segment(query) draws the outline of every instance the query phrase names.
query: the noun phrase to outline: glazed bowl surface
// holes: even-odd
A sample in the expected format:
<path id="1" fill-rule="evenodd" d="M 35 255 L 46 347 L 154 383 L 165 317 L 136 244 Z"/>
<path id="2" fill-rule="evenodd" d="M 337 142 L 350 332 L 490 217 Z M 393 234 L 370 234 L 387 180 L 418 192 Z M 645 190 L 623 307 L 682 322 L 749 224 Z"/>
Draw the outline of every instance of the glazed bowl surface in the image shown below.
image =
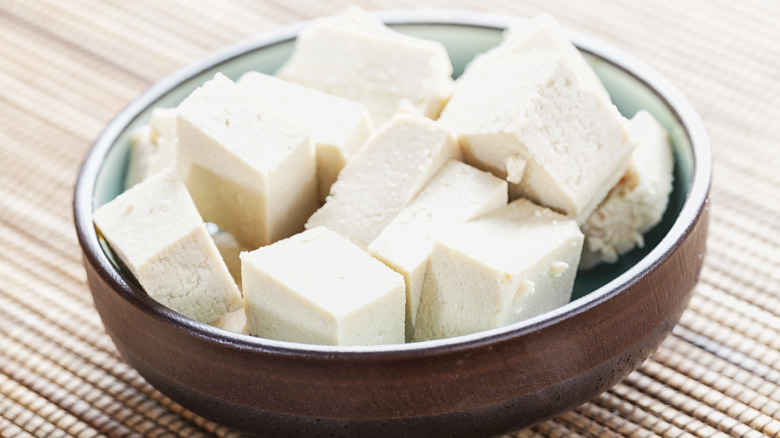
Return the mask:
<path id="1" fill-rule="evenodd" d="M 616 106 L 628 118 L 642 108 L 650 112 L 668 129 L 675 153 L 674 188 L 664 220 L 646 236 L 646 245 L 627 254 L 614 265 L 604 265 L 578 275 L 572 302 L 551 312 L 505 327 L 456 338 L 388 346 L 340 347 L 305 345 L 264 339 L 223 331 L 185 317 L 155 302 L 136 285 L 95 231 L 91 213 L 123 190 L 131 131 L 147 121 L 153 107 L 173 107 L 217 71 L 235 79 L 249 69 L 273 73 L 291 53 L 295 36 L 307 23 L 301 23 L 233 45 L 186 67 L 155 84 L 114 119 L 94 144 L 83 164 L 75 190 L 74 215 L 88 281 L 98 313 L 121 355 L 150 383 L 173 400 L 207 418 L 242 431 L 263 436 L 491 436 L 537 423 L 585 402 L 619 382 L 653 352 L 678 321 L 699 278 L 706 244 L 708 195 L 711 172 L 711 150 L 702 123 L 682 93 L 651 68 L 627 54 L 585 35 L 570 34 L 610 93 Z M 457 76 L 473 56 L 501 42 L 501 31 L 512 22 L 512 17 L 470 12 L 441 11 L 390 11 L 377 15 L 397 31 L 439 41 L 448 49 Z"/>

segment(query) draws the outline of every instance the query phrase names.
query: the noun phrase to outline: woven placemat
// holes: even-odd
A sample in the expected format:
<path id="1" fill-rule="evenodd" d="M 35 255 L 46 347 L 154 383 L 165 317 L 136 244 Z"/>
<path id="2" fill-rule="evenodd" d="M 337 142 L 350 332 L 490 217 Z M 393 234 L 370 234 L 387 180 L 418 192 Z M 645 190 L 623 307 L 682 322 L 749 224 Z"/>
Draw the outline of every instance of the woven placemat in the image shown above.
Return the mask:
<path id="1" fill-rule="evenodd" d="M 302 2 L 241 0 L 228 2 L 152 1 L 1 0 L 0 5 L 0 409 L 0 436 L 238 436 L 235 432 L 194 415 L 157 392 L 118 356 L 91 303 L 71 216 L 72 189 L 80 163 L 93 140 L 115 114 L 152 83 L 185 64 L 224 45 L 303 19 L 335 13 L 348 6 L 346 1 Z M 390 4 L 378 1 L 359 2 L 368 10 L 425 7 L 485 10 L 523 16 L 552 12 L 564 26 L 597 36 L 647 62 L 678 86 L 701 114 L 712 141 L 715 161 L 708 252 L 700 283 L 680 323 L 651 359 L 617 386 L 588 403 L 543 424 L 518 432 L 514 436 L 780 436 L 780 127 L 780 2 L 763 0 L 736 2 L 721 0 L 618 2 L 606 1 L 406 0 Z"/>

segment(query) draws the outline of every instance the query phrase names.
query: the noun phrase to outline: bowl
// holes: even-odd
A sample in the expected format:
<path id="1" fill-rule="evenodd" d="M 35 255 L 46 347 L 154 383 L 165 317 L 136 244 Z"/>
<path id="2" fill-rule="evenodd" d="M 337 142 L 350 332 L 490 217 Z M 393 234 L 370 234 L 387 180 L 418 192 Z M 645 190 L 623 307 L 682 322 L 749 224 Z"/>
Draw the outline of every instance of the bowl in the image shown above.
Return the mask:
<path id="1" fill-rule="evenodd" d="M 572 40 L 584 53 L 624 115 L 630 116 L 640 109 L 648 109 L 669 131 L 675 152 L 674 188 L 664 220 L 648 234 L 646 246 L 628 253 L 617 263 L 579 274 L 572 301 L 561 308 L 509 326 L 460 337 L 400 345 L 349 347 L 317 346 L 262 339 L 223 331 L 187 318 L 155 302 L 138 287 L 99 238 L 93 225 L 93 211 L 122 191 L 130 132 L 148 119 L 153 106 L 174 106 L 218 70 L 235 79 L 246 70 L 273 72 L 291 53 L 295 36 L 307 23 L 301 23 L 228 47 L 161 80 L 123 110 L 107 127 L 85 158 L 75 189 L 74 216 L 88 281 L 97 311 L 120 354 L 152 385 L 183 406 L 207 418 L 245 432 L 267 436 L 491 436 L 538 423 L 584 403 L 614 385 L 648 358 L 677 322 L 686 307 L 701 270 L 707 231 L 707 203 L 711 172 L 711 152 L 702 123 L 684 96 L 651 68 L 627 54 L 588 36 L 572 33 Z M 498 43 L 511 17 L 483 13 L 444 11 L 389 11 L 377 16 L 400 32 L 440 41 L 448 49 L 457 75 L 474 55 Z"/>

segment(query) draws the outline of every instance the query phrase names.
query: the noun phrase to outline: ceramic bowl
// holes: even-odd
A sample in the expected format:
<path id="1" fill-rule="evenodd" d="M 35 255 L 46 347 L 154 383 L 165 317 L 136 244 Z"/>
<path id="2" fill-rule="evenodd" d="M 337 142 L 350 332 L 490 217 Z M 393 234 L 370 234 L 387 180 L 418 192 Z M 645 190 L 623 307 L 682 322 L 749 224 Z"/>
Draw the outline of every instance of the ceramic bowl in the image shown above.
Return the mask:
<path id="1" fill-rule="evenodd" d="M 272 73 L 289 55 L 302 23 L 234 45 L 184 68 L 154 85 L 117 116 L 100 136 L 86 158 L 76 186 L 74 204 L 75 222 L 94 304 L 119 352 L 146 380 L 176 402 L 216 422 L 262 436 L 490 436 L 537 423 L 571 409 L 612 387 L 647 358 L 675 325 L 688 302 L 702 266 L 707 228 L 707 201 L 711 170 L 711 152 L 701 121 L 681 93 L 647 65 L 612 47 L 584 35 L 570 34 L 606 86 L 619 110 L 630 118 L 638 109 L 647 109 L 669 130 L 675 153 L 674 188 L 665 218 L 647 237 L 647 245 L 626 255 L 617 263 L 579 274 L 572 301 L 561 308 L 510 326 L 461 337 L 403 345 L 354 347 L 315 346 L 269 340 L 226 332 L 191 320 L 155 302 L 133 283 L 95 233 L 92 211 L 122 191 L 130 131 L 146 121 L 154 106 L 174 106 L 218 70 L 235 79 L 248 69 Z M 488 14 L 433 11 L 413 12 L 379 13 L 380 18 L 400 32 L 441 41 L 449 51 L 457 76 L 473 56 L 498 43 L 511 18 Z"/>

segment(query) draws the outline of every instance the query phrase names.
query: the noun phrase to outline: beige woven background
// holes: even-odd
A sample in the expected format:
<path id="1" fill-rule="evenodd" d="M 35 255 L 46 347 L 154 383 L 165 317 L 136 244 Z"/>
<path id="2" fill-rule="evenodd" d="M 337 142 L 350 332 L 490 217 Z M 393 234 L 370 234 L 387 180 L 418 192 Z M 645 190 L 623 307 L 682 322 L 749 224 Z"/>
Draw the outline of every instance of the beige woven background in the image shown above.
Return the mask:
<path id="1" fill-rule="evenodd" d="M 93 308 L 71 219 L 72 188 L 83 156 L 106 123 L 142 91 L 163 76 L 223 45 L 304 19 L 341 11 L 349 1 L 283 1 L 241 0 L 217 3 L 178 1 L 0 0 L 0 414 L 0 436 L 237 436 L 234 432 L 194 415 L 159 394 L 118 357 Z M 592 34 L 635 55 L 661 72 L 685 93 L 702 116 L 711 138 L 715 156 L 709 248 L 701 282 L 682 321 L 654 356 L 621 384 L 587 404 L 532 429 L 517 432 L 516 436 L 780 436 L 780 137 L 780 0 L 725 1 L 696 0 L 612 1 L 407 0 L 395 2 L 359 1 L 368 10 L 426 7 L 484 10 L 526 16 L 550 11 L 568 28 Z"/>

